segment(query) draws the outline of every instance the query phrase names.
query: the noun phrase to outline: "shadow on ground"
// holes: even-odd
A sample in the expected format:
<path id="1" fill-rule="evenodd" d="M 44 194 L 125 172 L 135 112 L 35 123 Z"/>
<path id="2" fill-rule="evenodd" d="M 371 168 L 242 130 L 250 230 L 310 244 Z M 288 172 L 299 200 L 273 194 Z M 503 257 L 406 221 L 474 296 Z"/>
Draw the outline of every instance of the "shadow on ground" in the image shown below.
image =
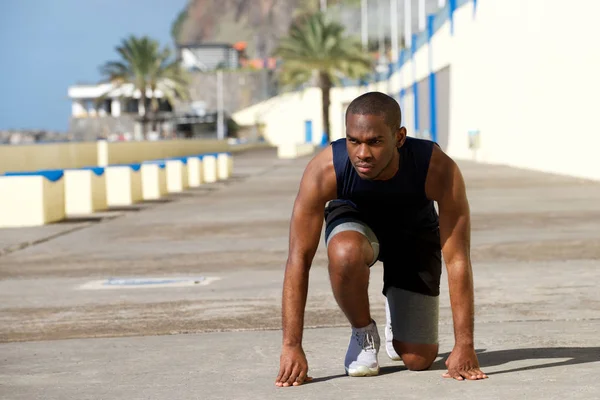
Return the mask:
<path id="1" fill-rule="evenodd" d="M 515 349 L 486 352 L 486 350 L 477 351 L 480 364 L 482 368 L 502 365 L 510 362 L 546 359 L 570 358 L 568 360 L 521 367 L 494 372 L 488 375 L 493 375 L 523 371 L 541 369 L 560 366 L 576 365 L 587 363 L 600 362 L 600 347 L 559 347 L 557 348 L 535 348 Z"/>
<path id="2" fill-rule="evenodd" d="M 482 369 L 493 367 L 513 362 L 521 362 L 525 363 L 532 360 L 555 359 L 568 358 L 568 360 L 551 362 L 543 364 L 530 365 L 489 373 L 485 371 L 488 376 L 555 367 L 559 367 L 589 363 L 600 362 L 600 347 L 561 347 L 559 348 L 533 348 L 502 350 L 489 352 L 485 349 L 476 350 L 480 364 Z M 431 366 L 430 371 L 446 371 L 445 362 L 450 353 L 442 353 L 437 357 L 442 357 Z M 405 371 L 406 367 L 400 364 L 399 365 L 387 366 L 381 367 L 379 376 Z M 334 375 L 315 378 L 311 383 L 323 382 L 345 377 L 345 374 Z"/>

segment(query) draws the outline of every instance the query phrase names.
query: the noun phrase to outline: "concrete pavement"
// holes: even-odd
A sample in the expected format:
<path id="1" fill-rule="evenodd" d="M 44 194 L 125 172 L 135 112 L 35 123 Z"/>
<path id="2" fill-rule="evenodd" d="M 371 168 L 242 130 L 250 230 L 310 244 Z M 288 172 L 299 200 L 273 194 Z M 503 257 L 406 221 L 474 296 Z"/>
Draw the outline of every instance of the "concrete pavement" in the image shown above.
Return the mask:
<path id="1" fill-rule="evenodd" d="M 600 276 L 600 183 L 507 168 L 460 162 L 468 187 L 473 219 L 472 249 L 476 290 L 476 341 L 482 365 L 491 378 L 483 382 L 455 382 L 442 379 L 443 360 L 431 371 L 412 373 L 380 353 L 384 373 L 376 378 L 348 378 L 340 375 L 349 329 L 330 292 L 322 242 L 312 269 L 306 318 L 305 348 L 314 382 L 298 388 L 276 388 L 272 385 L 278 369 L 281 285 L 287 249 L 289 218 L 300 177 L 307 160 L 277 160 L 271 150 L 237 155 L 234 180 L 189 191 L 164 203 L 146 204 L 113 219 L 22 230 L 0 230 L 0 244 L 9 249 L 0 258 L 0 360 L 0 399 L 143 399 L 366 398 L 598 398 L 600 365 L 600 294 L 597 287 Z M 200 283 L 189 286 L 156 287 L 150 284 L 110 289 L 86 289 L 88 283 L 110 278 L 187 279 Z M 448 354 L 452 345 L 452 322 L 444 273 L 440 306 L 440 352 Z M 384 326 L 381 264 L 373 266 L 370 293 L 374 318 Z"/>
<path id="2" fill-rule="evenodd" d="M 478 324 L 478 348 L 481 365 L 491 378 L 484 381 L 472 382 L 458 382 L 442 378 L 443 361 L 436 362 L 431 370 L 423 372 L 408 372 L 401 364 L 390 361 L 384 352 L 380 353 L 381 376 L 366 378 L 345 377 L 342 363 L 349 332 L 344 328 L 308 329 L 305 334 L 305 346 L 313 382 L 300 387 L 278 388 L 274 386 L 281 335 L 278 331 L 252 332 L 228 332 L 182 335 L 103 339 L 86 339 L 6 345 L 1 346 L 4 369 L 2 378 L 8 385 L 1 389 L 2 398 L 11 399 L 315 399 L 420 399 L 424 398 L 465 399 L 597 399 L 599 386 L 597 382 L 600 348 L 596 345 L 600 323 L 588 321 L 570 324 L 558 321 L 536 322 L 522 322 Z M 451 326 L 442 327 L 441 351 L 444 355 L 451 350 Z"/>

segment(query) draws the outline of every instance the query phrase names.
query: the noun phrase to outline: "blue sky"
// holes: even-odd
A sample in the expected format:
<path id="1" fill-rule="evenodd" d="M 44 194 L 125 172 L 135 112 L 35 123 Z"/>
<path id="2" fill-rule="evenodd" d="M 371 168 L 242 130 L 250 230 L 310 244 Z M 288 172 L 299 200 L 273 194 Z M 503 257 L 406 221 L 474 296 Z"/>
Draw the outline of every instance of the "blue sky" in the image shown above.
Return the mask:
<path id="1" fill-rule="evenodd" d="M 0 0 L 0 129 L 44 129 L 66 131 L 71 108 L 67 95 L 68 86 L 78 83 L 95 83 L 101 78 L 97 68 L 106 61 L 117 59 L 114 49 L 123 38 L 131 34 L 149 36 L 159 40 L 161 44 L 173 46 L 170 34 L 171 24 L 188 0 Z"/>

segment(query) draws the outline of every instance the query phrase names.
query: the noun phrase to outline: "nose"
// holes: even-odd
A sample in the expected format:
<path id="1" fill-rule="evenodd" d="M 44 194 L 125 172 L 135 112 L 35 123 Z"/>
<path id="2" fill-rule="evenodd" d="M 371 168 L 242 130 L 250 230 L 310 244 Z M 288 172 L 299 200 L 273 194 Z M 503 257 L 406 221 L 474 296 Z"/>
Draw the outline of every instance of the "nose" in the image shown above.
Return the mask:
<path id="1" fill-rule="evenodd" d="M 358 149 L 357 150 L 357 157 L 363 161 L 367 161 L 372 158 L 372 154 L 368 145 L 364 144 L 359 145 Z"/>

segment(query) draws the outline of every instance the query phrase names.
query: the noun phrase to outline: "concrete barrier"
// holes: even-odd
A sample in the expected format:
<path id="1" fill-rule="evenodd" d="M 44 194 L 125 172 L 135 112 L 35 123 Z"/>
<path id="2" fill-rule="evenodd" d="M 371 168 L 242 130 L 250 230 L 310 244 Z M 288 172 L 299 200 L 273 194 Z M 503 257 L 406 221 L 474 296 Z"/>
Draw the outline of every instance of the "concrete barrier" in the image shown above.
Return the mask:
<path id="1" fill-rule="evenodd" d="M 128 165 L 114 165 L 106 167 L 105 171 L 106 177 L 107 202 L 109 207 L 127 206 L 143 200 L 142 182 L 141 175 L 141 164 L 130 164 Z"/>
<path id="2" fill-rule="evenodd" d="M 101 167 L 90 167 L 80 169 L 64 170 L 65 202 L 65 212 L 67 216 L 85 215 L 107 209 L 107 195 L 106 188 L 105 169 Z"/>
<path id="3" fill-rule="evenodd" d="M 196 156 L 188 157 L 187 161 L 188 163 L 188 183 L 189 187 L 199 187 L 203 182 L 202 157 L 201 155 Z"/>
<path id="4" fill-rule="evenodd" d="M 35 172 L 41 170 L 52 170 L 81 168 L 83 167 L 96 165 L 97 161 L 97 149 L 96 142 L 70 142 L 68 143 L 21 144 L 19 145 L 0 145 L 0 173 L 9 172 Z"/>
<path id="5" fill-rule="evenodd" d="M 156 162 L 151 162 L 143 163 L 141 167 L 142 189 L 142 195 L 144 200 L 156 200 L 162 198 L 168 194 L 167 184 L 166 165 L 165 161 L 158 161 Z"/>
<path id="6" fill-rule="evenodd" d="M 181 158 L 173 159 L 169 159 L 165 160 L 166 165 L 167 183 L 167 189 L 169 193 L 177 193 L 181 192 L 188 187 L 188 171 L 187 160 L 186 156 Z"/>
<path id="7" fill-rule="evenodd" d="M 217 157 L 218 171 L 218 179 L 222 180 L 226 180 L 232 175 L 233 167 L 233 158 L 231 154 L 232 153 L 225 152 L 221 153 L 218 153 Z"/>
<path id="8" fill-rule="evenodd" d="M 278 146 L 278 157 L 283 159 L 287 159 L 296 158 L 313 154 L 315 151 L 316 146 L 314 144 L 310 143 L 292 144 L 294 143 L 285 143 Z"/>
<path id="9" fill-rule="evenodd" d="M 62 170 L 48 170 L 44 171 L 17 173 L 8 173 L 0 178 L 0 202 L 0 228 L 38 226 L 65 219 L 65 201 L 64 174 Z"/>
<path id="10" fill-rule="evenodd" d="M 234 144 L 230 145 L 226 140 L 194 139 L 174 139 L 176 140 L 113 142 L 104 141 L 57 143 L 41 143 L 17 145 L 0 145 L 0 173 L 11 172 L 33 172 L 41 170 L 76 169 L 92 166 L 101 166 L 118 165 L 143 162 L 149 160 L 167 159 L 177 157 L 191 156 L 199 154 L 226 152 L 239 152 L 253 149 L 273 147 L 267 142 Z"/>
<path id="11" fill-rule="evenodd" d="M 211 183 L 218 181 L 218 174 L 217 155 L 213 153 L 208 154 L 203 154 L 203 172 L 204 182 Z"/>
<path id="12" fill-rule="evenodd" d="M 223 152 L 228 150 L 230 146 L 225 140 L 199 139 L 175 139 L 173 140 L 143 141 L 119 142 L 110 142 L 102 141 L 98 142 L 98 165 L 124 164 L 133 163 L 139 163 L 149 160 L 155 160 L 176 158 L 211 152 Z"/>

